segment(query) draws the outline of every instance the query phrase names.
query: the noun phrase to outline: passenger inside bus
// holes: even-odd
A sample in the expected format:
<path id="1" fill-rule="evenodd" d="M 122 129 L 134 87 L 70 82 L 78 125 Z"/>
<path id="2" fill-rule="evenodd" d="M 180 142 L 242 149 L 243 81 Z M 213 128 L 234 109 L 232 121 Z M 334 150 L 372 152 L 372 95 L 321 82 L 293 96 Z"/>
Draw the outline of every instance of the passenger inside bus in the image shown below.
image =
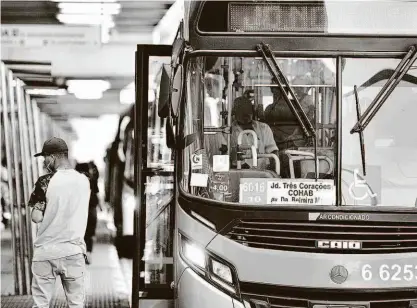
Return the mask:
<path id="1" fill-rule="evenodd" d="M 251 102 L 247 97 L 243 96 L 235 99 L 233 104 L 232 113 L 234 117 L 231 127 L 231 136 L 230 153 L 233 167 L 236 167 L 238 155 L 237 151 L 242 152 L 244 155 L 252 158 L 245 159 L 242 168 L 247 169 L 253 167 L 253 153 L 251 153 L 251 146 L 257 145 L 256 150 L 258 154 L 274 154 L 278 156 L 278 148 L 275 142 L 271 128 L 265 123 L 254 120 L 254 107 Z M 273 159 L 265 158 L 260 158 L 256 161 L 259 169 L 266 169 L 275 170 L 275 162 Z M 251 134 L 242 134 L 241 146 L 238 141 L 239 135 L 245 130 L 250 130 L 255 132 L 257 139 L 255 144 Z M 227 143 L 224 138 L 223 143 L 226 147 Z"/>

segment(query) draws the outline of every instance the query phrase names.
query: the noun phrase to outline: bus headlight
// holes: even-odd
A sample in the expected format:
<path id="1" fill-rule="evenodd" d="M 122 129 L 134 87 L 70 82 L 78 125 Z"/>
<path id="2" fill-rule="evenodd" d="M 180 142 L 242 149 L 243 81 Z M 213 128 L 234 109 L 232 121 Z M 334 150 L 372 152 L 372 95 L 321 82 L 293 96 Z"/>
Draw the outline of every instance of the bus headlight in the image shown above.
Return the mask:
<path id="1" fill-rule="evenodd" d="M 234 277 L 231 267 L 227 265 L 221 260 L 217 257 L 209 256 L 209 265 L 208 269 L 211 280 L 215 282 L 218 285 L 232 293 L 236 293 L 236 289 L 237 281 Z"/>
<path id="2" fill-rule="evenodd" d="M 195 244 L 188 240 L 182 237 L 182 250 L 184 257 L 194 265 L 200 268 L 201 269 L 205 269 L 206 267 L 206 255 L 204 249 L 201 248 Z"/>
<path id="3" fill-rule="evenodd" d="M 238 292 L 238 287 L 236 271 L 221 258 L 211 253 L 206 251 L 203 247 L 196 244 L 180 233 L 180 253 L 185 262 L 195 271 L 217 287 L 232 295 L 236 295 Z"/>
<path id="4" fill-rule="evenodd" d="M 233 282 L 232 274 L 231 270 L 228 266 L 221 263 L 215 260 L 211 259 L 211 271 L 213 274 L 214 275 L 227 282 L 232 284 Z"/>

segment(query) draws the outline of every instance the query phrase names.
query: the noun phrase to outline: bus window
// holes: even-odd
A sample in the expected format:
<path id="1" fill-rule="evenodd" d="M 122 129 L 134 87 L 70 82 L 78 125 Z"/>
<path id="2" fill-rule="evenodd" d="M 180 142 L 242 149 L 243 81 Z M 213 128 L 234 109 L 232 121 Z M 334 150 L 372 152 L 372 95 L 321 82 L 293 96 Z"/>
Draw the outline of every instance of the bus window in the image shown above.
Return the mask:
<path id="1" fill-rule="evenodd" d="M 391 94 L 363 132 L 363 143 L 365 151 L 364 162 L 362 160 L 360 142 L 358 134 L 349 133 L 357 121 L 356 99 L 352 88 L 357 85 L 360 109 L 362 114 L 366 111 L 372 101 L 392 74 L 400 61 L 396 59 L 354 59 L 348 58 L 342 75 L 343 85 L 342 128 L 342 186 L 345 203 L 355 205 L 370 205 L 373 199 L 379 204 L 393 205 L 407 207 L 415 207 L 417 192 L 417 139 L 413 132 L 417 107 L 416 103 L 417 95 L 416 85 L 417 79 L 416 71 L 411 68 Z M 363 162 L 365 166 L 365 174 L 362 166 Z"/>
<path id="2" fill-rule="evenodd" d="M 184 159 L 183 186 L 188 192 L 215 199 L 239 202 L 239 186 L 242 178 L 272 178 L 311 179 L 315 178 L 333 180 L 336 118 L 335 97 L 335 60 L 330 58 L 317 59 L 295 58 L 284 58 L 276 59 L 286 77 L 305 113 L 315 129 L 316 138 L 306 137 L 287 103 L 283 98 L 288 92 L 283 93 L 273 79 L 262 58 L 246 57 L 197 57 L 190 60 L 187 78 L 184 130 L 185 135 L 195 134 L 197 140 L 184 150 Z M 251 119 L 244 123 L 238 117 L 249 115 Z M 317 173 L 314 153 L 317 149 Z M 226 178 L 225 182 L 217 181 L 219 177 Z M 294 102 L 293 97 L 288 98 Z"/>

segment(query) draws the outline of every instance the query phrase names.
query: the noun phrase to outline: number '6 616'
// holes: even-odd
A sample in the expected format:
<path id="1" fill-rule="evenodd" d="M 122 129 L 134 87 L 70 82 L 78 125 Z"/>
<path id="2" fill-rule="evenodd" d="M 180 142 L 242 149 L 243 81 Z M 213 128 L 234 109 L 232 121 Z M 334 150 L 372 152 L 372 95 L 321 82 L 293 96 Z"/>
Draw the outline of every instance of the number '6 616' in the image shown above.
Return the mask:
<path id="1" fill-rule="evenodd" d="M 244 183 L 243 182 L 242 187 L 243 192 L 258 192 L 262 193 L 265 192 L 265 187 L 266 187 L 265 183 Z"/>
<path id="2" fill-rule="evenodd" d="M 362 277 L 365 281 L 369 281 L 373 279 L 379 279 L 383 281 L 410 281 L 417 280 L 417 265 L 400 265 L 396 264 L 392 265 L 387 265 L 385 264 L 373 269 L 372 266 L 367 264 L 362 267 L 361 273 Z"/>

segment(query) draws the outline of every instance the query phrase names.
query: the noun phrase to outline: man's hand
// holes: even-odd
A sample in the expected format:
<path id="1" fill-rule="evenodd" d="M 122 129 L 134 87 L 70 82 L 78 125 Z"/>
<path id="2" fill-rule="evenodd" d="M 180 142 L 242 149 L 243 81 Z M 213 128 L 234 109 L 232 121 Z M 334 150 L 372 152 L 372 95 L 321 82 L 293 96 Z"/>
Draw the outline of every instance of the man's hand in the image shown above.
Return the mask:
<path id="1" fill-rule="evenodd" d="M 32 211 L 31 216 L 32 220 L 34 223 L 38 223 L 42 222 L 43 218 L 43 212 L 39 209 L 35 207 Z"/>

